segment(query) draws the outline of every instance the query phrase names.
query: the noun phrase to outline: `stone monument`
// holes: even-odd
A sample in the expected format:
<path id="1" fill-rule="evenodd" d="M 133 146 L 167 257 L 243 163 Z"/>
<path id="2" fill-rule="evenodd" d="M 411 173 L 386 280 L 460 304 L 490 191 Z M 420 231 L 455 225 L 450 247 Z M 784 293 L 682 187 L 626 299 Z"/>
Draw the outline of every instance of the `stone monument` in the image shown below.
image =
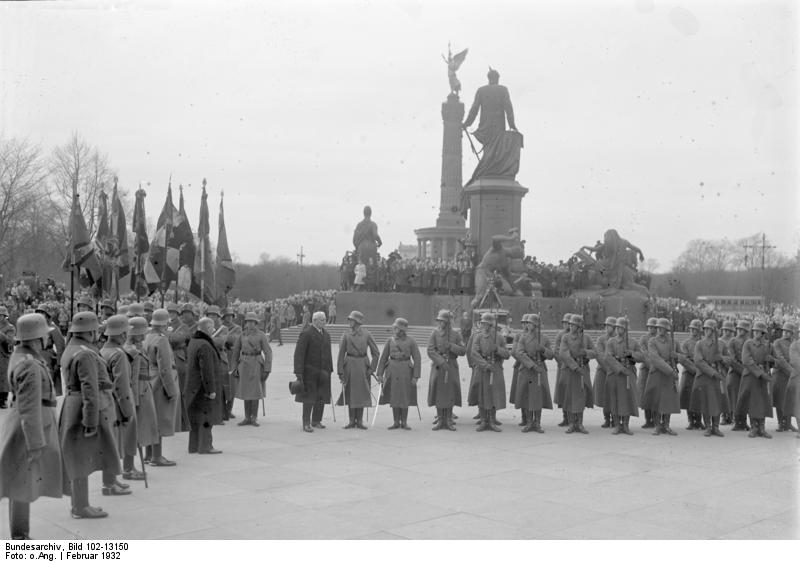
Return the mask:
<path id="1" fill-rule="evenodd" d="M 465 112 L 464 105 L 459 98 L 460 83 L 455 74 L 467 55 L 467 49 L 454 55 L 448 50 L 448 57 L 444 59 L 448 66 L 448 77 L 451 90 L 441 109 L 443 124 L 442 170 L 440 188 L 440 207 L 435 226 L 415 230 L 418 243 L 418 257 L 425 258 L 430 257 L 448 259 L 454 258 L 460 249 L 458 242 L 466 237 L 465 217 L 460 213 L 460 206 L 462 186 L 462 121 Z"/>

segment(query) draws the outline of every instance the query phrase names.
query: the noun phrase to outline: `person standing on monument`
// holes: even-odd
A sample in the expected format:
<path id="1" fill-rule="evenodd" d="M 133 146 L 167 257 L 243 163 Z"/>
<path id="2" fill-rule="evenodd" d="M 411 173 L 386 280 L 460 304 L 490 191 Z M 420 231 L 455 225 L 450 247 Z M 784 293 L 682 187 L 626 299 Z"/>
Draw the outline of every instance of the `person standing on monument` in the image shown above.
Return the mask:
<path id="1" fill-rule="evenodd" d="M 336 405 L 347 405 L 349 410 L 349 423 L 343 428 L 348 429 L 354 428 L 367 429 L 363 422 L 363 411 L 365 407 L 371 407 L 370 380 L 376 370 L 380 352 L 370 332 L 362 328 L 364 320 L 363 314 L 358 311 L 352 311 L 348 317 L 350 330 L 343 333 L 340 343 L 337 361 L 337 371 L 342 387 L 342 391 Z M 368 360 L 368 351 L 371 356 Z"/>
<path id="2" fill-rule="evenodd" d="M 470 127 L 480 111 L 480 118 L 478 126 L 474 133 L 474 137 L 485 147 L 490 144 L 506 131 L 506 119 L 510 128 L 516 132 L 513 108 L 507 88 L 499 84 L 499 73 L 491 67 L 487 74 L 488 84 L 480 87 L 476 92 L 473 104 L 463 125 L 464 128 Z"/>
<path id="3" fill-rule="evenodd" d="M 370 261 L 377 258 L 377 249 L 382 245 L 382 241 L 378 233 L 378 227 L 371 219 L 372 210 L 370 206 L 365 206 L 363 210 L 363 220 L 359 222 L 354 231 L 353 238 L 353 242 L 356 252 L 356 256 L 359 262 L 366 264 Z"/>

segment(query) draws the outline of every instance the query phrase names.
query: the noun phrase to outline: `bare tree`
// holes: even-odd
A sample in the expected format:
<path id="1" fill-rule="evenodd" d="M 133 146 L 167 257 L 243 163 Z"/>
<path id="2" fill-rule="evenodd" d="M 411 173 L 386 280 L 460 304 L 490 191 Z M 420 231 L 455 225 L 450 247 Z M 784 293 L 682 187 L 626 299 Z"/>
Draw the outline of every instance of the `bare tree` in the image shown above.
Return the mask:
<path id="1" fill-rule="evenodd" d="M 33 218 L 31 211 L 40 201 L 44 194 L 46 172 L 39 147 L 31 144 L 25 140 L 0 138 L 0 271 L 14 271 L 20 243 L 30 230 L 30 222 Z"/>
<path id="2" fill-rule="evenodd" d="M 735 244 L 726 239 L 720 240 L 712 240 L 694 239 L 687 243 L 686 248 L 675 261 L 673 267 L 674 271 L 689 272 L 724 271 L 732 267 L 736 259 Z"/>
<path id="3" fill-rule="evenodd" d="M 660 263 L 657 259 L 653 258 L 646 258 L 639 266 L 640 271 L 652 274 L 656 273 L 660 267 Z"/>

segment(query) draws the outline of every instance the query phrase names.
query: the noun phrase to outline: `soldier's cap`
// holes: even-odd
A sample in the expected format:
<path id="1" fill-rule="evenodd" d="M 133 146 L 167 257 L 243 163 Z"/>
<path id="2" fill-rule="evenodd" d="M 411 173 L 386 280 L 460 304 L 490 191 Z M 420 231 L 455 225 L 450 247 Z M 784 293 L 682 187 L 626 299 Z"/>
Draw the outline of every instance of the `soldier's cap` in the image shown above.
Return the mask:
<path id="1" fill-rule="evenodd" d="M 113 311 L 115 310 L 115 306 L 113 302 L 109 299 L 105 299 L 107 300 L 103 300 L 100 306 L 101 310 L 103 308 L 108 308 L 112 310 Z"/>
<path id="2" fill-rule="evenodd" d="M 698 319 L 692 319 L 689 325 L 690 330 L 691 329 L 695 329 L 699 330 L 702 329 L 702 324 L 700 320 Z"/>
<path id="3" fill-rule="evenodd" d="M 220 316 L 220 310 L 219 306 L 214 305 L 210 305 L 209 307 L 208 305 L 206 312 L 206 316 L 209 316 L 213 314 Z"/>
<path id="4" fill-rule="evenodd" d="M 520 323 L 523 324 L 531 323 L 530 316 L 532 315 L 528 314 L 523 314 L 521 318 Z"/>
<path id="5" fill-rule="evenodd" d="M 703 324 L 703 329 L 715 329 L 717 328 L 717 324 L 715 320 L 711 319 L 706 319 Z"/>
<path id="6" fill-rule="evenodd" d="M 169 322 L 169 312 L 165 309 L 161 308 L 155 310 L 152 315 L 150 322 L 150 326 L 166 326 Z"/>
<path id="7" fill-rule="evenodd" d="M 187 302 L 182 305 L 181 310 L 180 308 L 181 313 L 188 312 L 192 313 L 193 315 L 197 315 L 194 308 L 192 304 Z"/>
<path id="8" fill-rule="evenodd" d="M 609 326 L 616 326 L 617 319 L 614 317 L 607 317 L 604 323 L 604 325 Z"/>
<path id="9" fill-rule="evenodd" d="M 793 333 L 791 334 L 796 334 L 797 332 L 797 327 L 794 323 L 790 322 L 787 322 L 783 324 L 782 329 L 783 331 L 787 331 Z"/>
<path id="10" fill-rule="evenodd" d="M 87 306 L 92 309 L 94 306 L 93 300 L 89 297 L 84 295 L 80 297 L 77 301 L 76 305 L 80 305 Z"/>
<path id="11" fill-rule="evenodd" d="M 122 305 L 117 309 L 118 314 L 128 315 L 130 307 L 129 305 Z"/>
<path id="12" fill-rule="evenodd" d="M 618 327 L 622 327 L 627 329 L 629 326 L 629 322 L 628 318 L 623 317 L 619 317 L 616 322 L 616 326 Z"/>
<path id="13" fill-rule="evenodd" d="M 235 317 L 235 313 L 231 309 L 225 308 L 227 309 L 223 309 L 221 313 L 221 317 L 224 318 L 228 316 Z"/>
<path id="14" fill-rule="evenodd" d="M 451 321 L 451 318 L 450 311 L 446 309 L 441 309 L 438 313 L 436 318 L 437 322 L 439 320 L 447 322 Z"/>
<path id="15" fill-rule="evenodd" d="M 735 326 L 733 322 L 729 320 L 725 320 L 722 324 L 722 330 L 734 331 L 735 330 Z"/>
<path id="16" fill-rule="evenodd" d="M 570 323 L 572 314 L 568 313 L 565 313 L 562 319 L 562 323 Z"/>
<path id="17" fill-rule="evenodd" d="M 359 311 L 353 310 L 348 316 L 348 320 L 352 320 L 360 324 L 363 324 L 364 318 L 363 314 Z"/>
<path id="18" fill-rule="evenodd" d="M 662 328 L 669 330 L 671 326 L 669 319 L 665 318 L 658 318 L 657 321 L 657 327 Z"/>
<path id="19" fill-rule="evenodd" d="M 166 310 L 171 313 L 174 312 L 179 312 L 179 308 L 177 304 L 175 303 L 168 303 L 166 306 Z"/>
<path id="20" fill-rule="evenodd" d="M 654 317 L 648 318 L 646 326 L 647 327 L 657 327 L 657 319 Z"/>
<path id="21" fill-rule="evenodd" d="M 99 329 L 99 324 L 98 319 L 95 313 L 90 311 L 83 311 L 75 314 L 72 319 L 72 322 L 69 329 L 69 333 L 87 332 L 97 330 Z"/>
<path id="22" fill-rule="evenodd" d="M 16 330 L 15 339 L 22 342 L 32 340 L 37 340 L 44 337 L 48 333 L 49 329 L 45 320 L 41 314 L 34 313 L 24 315 L 18 318 L 16 325 Z"/>
<path id="23" fill-rule="evenodd" d="M 37 305 L 34 311 L 36 313 L 42 314 L 48 317 L 50 317 L 50 313 L 49 308 L 46 304 L 42 303 L 42 304 Z"/>
<path id="24" fill-rule="evenodd" d="M 0 306 L 0 316 L 9 316 L 9 312 L 6 306 Z"/>
<path id="25" fill-rule="evenodd" d="M 572 313 L 571 318 L 569 323 L 572 325 L 577 325 L 575 326 L 583 327 L 584 325 L 584 320 L 583 316 L 577 314 L 573 314 Z"/>
<path id="26" fill-rule="evenodd" d="M 258 319 L 257 315 L 253 312 L 247 312 L 244 319 L 245 322 L 252 322 L 257 323 Z"/>
<path id="27" fill-rule="evenodd" d="M 486 312 L 481 315 L 480 322 L 481 323 L 491 324 L 495 322 L 495 318 L 494 314 L 487 312 Z"/>
<path id="28" fill-rule="evenodd" d="M 145 311 L 149 312 L 153 312 L 154 310 L 154 306 L 152 302 L 150 301 L 145 301 L 143 306 Z"/>
<path id="29" fill-rule="evenodd" d="M 105 336 L 111 336 L 120 335 L 126 332 L 129 326 L 128 317 L 118 314 L 108 318 L 105 325 Z"/>
<path id="30" fill-rule="evenodd" d="M 737 329 L 748 331 L 751 329 L 751 325 L 749 321 L 745 320 L 740 320 L 737 325 Z"/>
<path id="31" fill-rule="evenodd" d="M 128 316 L 144 316 L 145 309 L 143 304 L 139 302 L 135 302 L 130 304 L 128 310 Z"/>
<path id="32" fill-rule="evenodd" d="M 540 324 L 541 320 L 539 315 L 535 313 L 528 314 L 529 318 L 529 322 L 533 324 L 538 325 Z"/>
<path id="33" fill-rule="evenodd" d="M 148 329 L 147 320 L 142 317 L 133 317 L 128 320 L 129 325 L 128 334 L 130 336 L 146 335 Z"/>
<path id="34" fill-rule="evenodd" d="M 754 332 L 759 331 L 763 333 L 767 333 L 767 325 L 765 322 L 761 321 L 757 321 L 753 323 L 752 331 Z"/>
<path id="35" fill-rule="evenodd" d="M 403 330 L 407 330 L 408 326 L 409 325 L 407 320 L 401 317 L 397 317 L 399 318 L 396 318 L 392 325 L 393 328 L 397 328 Z"/>

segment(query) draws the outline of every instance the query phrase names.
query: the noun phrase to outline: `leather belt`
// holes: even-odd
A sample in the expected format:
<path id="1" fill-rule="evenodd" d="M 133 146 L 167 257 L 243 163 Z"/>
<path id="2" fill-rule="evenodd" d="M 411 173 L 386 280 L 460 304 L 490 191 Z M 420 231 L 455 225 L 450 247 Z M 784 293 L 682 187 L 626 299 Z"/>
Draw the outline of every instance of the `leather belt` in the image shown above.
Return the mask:
<path id="1" fill-rule="evenodd" d="M 42 402 L 41 400 L 43 406 L 55 408 L 57 406 L 57 402 L 56 400 L 42 399 Z"/>
<path id="2" fill-rule="evenodd" d="M 153 380 L 154 377 L 139 375 L 138 380 L 143 381 L 149 381 Z"/>
<path id="3" fill-rule="evenodd" d="M 360 358 L 365 358 L 366 356 L 366 354 L 357 355 L 348 353 L 346 355 L 347 357 Z"/>
<path id="4" fill-rule="evenodd" d="M 242 355 L 249 356 L 260 356 L 261 354 L 261 352 L 254 353 L 246 352 L 241 352 Z"/>
<path id="5" fill-rule="evenodd" d="M 391 360 L 398 361 L 407 361 L 411 358 L 408 356 L 397 356 L 395 357 L 390 357 Z"/>
<path id="6" fill-rule="evenodd" d="M 112 390 L 113 388 L 113 384 L 105 382 L 100 382 L 98 385 L 98 389 L 101 390 Z M 69 393 L 73 393 L 81 394 L 81 390 L 80 389 L 72 388 L 68 388 Z"/>

